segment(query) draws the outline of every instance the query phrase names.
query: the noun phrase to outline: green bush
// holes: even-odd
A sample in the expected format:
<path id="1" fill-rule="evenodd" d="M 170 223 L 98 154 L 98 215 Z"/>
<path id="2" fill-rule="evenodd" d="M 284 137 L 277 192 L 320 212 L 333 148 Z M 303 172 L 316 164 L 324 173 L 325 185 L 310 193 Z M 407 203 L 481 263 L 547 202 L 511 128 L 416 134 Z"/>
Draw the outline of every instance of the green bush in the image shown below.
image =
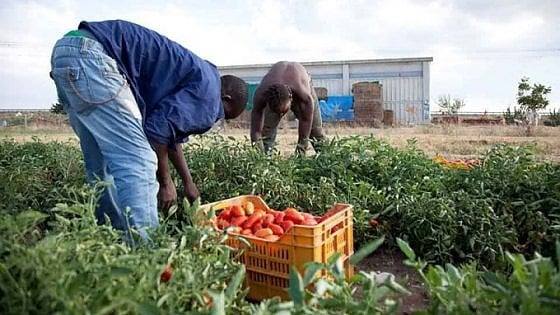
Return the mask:
<path id="1" fill-rule="evenodd" d="M 539 162 L 535 158 L 530 147 L 496 146 L 483 157 L 482 165 L 469 171 L 446 169 L 435 163 L 411 143 L 405 149 L 397 149 L 379 140 L 369 137 L 352 137 L 332 140 L 318 156 L 304 158 L 263 155 L 247 143 L 219 137 L 204 137 L 194 142 L 186 148 L 185 154 L 204 201 L 209 202 L 244 194 L 260 194 L 272 207 L 279 208 L 294 206 L 320 215 L 335 202 L 345 202 L 354 205 L 354 235 L 358 246 L 385 234 L 390 242 L 396 237 L 405 238 L 421 256 L 432 262 L 461 262 L 473 260 L 487 266 L 493 266 L 505 250 L 519 253 L 532 254 L 535 250 L 549 256 L 554 250 L 554 241 L 558 239 L 560 222 L 560 167 L 555 164 Z M 84 179 L 81 156 L 78 148 L 62 143 L 29 143 L 1 142 L 0 147 L 0 178 L 7 178 L 0 187 L 0 210 L 15 213 L 28 209 L 47 209 L 62 201 L 75 197 L 69 188 L 82 186 Z M 368 223 L 374 217 L 380 224 L 373 227 Z"/>

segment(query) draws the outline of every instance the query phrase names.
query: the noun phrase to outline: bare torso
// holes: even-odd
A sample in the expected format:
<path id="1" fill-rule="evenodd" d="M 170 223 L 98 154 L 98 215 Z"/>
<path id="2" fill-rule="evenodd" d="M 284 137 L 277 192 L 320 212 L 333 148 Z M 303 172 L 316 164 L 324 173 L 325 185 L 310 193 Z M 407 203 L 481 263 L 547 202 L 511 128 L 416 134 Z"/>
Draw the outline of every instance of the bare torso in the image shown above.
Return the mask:
<path id="1" fill-rule="evenodd" d="M 314 103 L 315 95 L 311 83 L 311 79 L 307 71 L 300 63 L 282 61 L 273 65 L 269 71 L 263 78 L 259 86 L 255 92 L 251 122 L 251 139 L 253 142 L 260 140 L 264 122 L 264 112 L 267 104 L 263 97 L 264 93 L 271 85 L 280 84 L 288 86 L 292 93 L 292 109 L 297 108 L 297 112 L 294 113 L 298 119 L 298 143 L 304 143 L 309 137 L 311 130 L 314 111 Z"/>
<path id="2" fill-rule="evenodd" d="M 273 65 L 267 74 L 263 78 L 259 86 L 255 92 L 254 101 L 255 107 L 262 107 L 267 106 L 261 100 L 264 91 L 270 86 L 276 84 L 283 84 L 289 86 L 293 93 L 294 101 L 299 103 L 308 96 L 312 94 L 312 88 L 310 82 L 310 77 L 307 71 L 301 64 L 294 62 L 281 61 Z"/>

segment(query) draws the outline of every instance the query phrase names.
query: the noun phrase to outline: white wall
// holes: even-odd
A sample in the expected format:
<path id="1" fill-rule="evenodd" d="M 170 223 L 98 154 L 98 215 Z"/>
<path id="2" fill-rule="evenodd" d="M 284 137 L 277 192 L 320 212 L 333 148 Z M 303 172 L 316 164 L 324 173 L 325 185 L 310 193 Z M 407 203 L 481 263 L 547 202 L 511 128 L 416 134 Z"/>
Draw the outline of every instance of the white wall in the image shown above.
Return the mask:
<path id="1" fill-rule="evenodd" d="M 345 62 L 303 63 L 312 78 L 314 86 L 328 88 L 328 95 L 345 96 L 351 96 L 351 87 L 353 83 L 364 81 L 379 81 L 383 86 L 384 109 L 392 109 L 395 113 L 395 121 L 400 124 L 413 124 L 429 122 L 429 104 L 430 74 L 429 70 L 430 60 L 411 60 L 383 62 L 379 60 L 358 62 L 353 61 Z M 270 65 L 235 67 L 222 67 L 220 70 L 222 74 L 234 74 L 244 79 L 249 83 L 258 83 L 268 70 Z"/>

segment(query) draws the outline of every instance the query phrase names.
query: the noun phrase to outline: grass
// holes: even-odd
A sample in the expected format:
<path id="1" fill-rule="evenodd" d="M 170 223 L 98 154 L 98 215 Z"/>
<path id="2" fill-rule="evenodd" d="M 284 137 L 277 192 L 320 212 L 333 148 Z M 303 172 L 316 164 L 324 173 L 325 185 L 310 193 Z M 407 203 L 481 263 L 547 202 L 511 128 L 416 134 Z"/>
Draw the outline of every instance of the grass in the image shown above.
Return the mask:
<path id="1" fill-rule="evenodd" d="M 526 137 L 522 128 L 510 126 L 447 126 L 428 125 L 424 126 L 382 129 L 335 127 L 326 127 L 325 131 L 329 137 L 336 136 L 359 135 L 368 135 L 372 134 L 387 141 L 391 144 L 403 148 L 411 139 L 415 139 L 420 149 L 432 156 L 439 153 L 452 158 L 469 158 L 479 156 L 496 144 L 527 145 L 535 145 L 539 158 L 560 162 L 560 128 L 540 127 L 535 130 L 535 135 L 531 137 Z M 297 129 L 290 129 L 286 128 L 279 131 L 277 139 L 279 149 L 285 153 L 293 152 L 297 139 Z M 241 129 L 228 129 L 226 133 L 236 138 L 242 138 L 248 135 L 248 131 Z"/>
<path id="2" fill-rule="evenodd" d="M 431 156 L 439 153 L 451 158 L 469 158 L 479 156 L 496 144 L 526 145 L 534 145 L 540 159 L 560 162 L 560 128 L 548 127 L 540 127 L 535 130 L 535 134 L 530 137 L 525 137 L 523 128 L 512 126 L 456 126 L 424 125 L 426 126 L 380 129 L 376 129 L 360 127 L 356 128 L 326 126 L 325 131 L 328 136 L 367 135 L 372 134 L 385 140 L 398 147 L 404 147 L 410 139 L 414 139 L 422 150 Z M 34 128 L 26 129 L 18 128 L 14 129 L 8 128 L 0 129 L 0 138 L 12 138 L 20 142 L 31 141 L 34 137 L 44 141 L 69 141 L 77 143 L 77 138 L 69 128 L 55 127 L 57 128 Z M 297 139 L 297 129 L 284 128 L 279 131 L 277 139 L 279 149 L 286 154 L 293 152 Z M 249 134 L 247 129 L 231 129 L 227 128 L 224 133 L 237 139 L 248 138 Z"/>

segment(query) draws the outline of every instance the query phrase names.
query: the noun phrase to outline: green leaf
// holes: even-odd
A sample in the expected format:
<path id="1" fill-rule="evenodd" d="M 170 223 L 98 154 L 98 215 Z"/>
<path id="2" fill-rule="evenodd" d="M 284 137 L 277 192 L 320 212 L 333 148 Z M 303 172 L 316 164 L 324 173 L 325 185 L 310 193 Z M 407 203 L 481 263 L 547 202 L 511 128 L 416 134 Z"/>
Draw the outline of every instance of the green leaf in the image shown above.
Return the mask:
<path id="1" fill-rule="evenodd" d="M 155 315 L 160 314 L 160 312 L 159 308 L 155 305 L 151 303 L 147 302 L 144 302 L 137 304 L 137 309 L 139 314 L 144 315 Z"/>
<path id="2" fill-rule="evenodd" d="M 320 263 L 315 262 L 311 262 L 306 265 L 306 267 L 303 279 L 303 283 L 304 287 L 307 287 L 314 279 L 316 274 L 324 265 Z"/>
<path id="3" fill-rule="evenodd" d="M 483 280 L 487 283 L 486 284 L 493 288 L 499 292 L 506 294 L 509 294 L 509 290 L 507 287 L 508 283 L 502 283 L 495 273 L 489 272 L 485 272 L 482 276 Z"/>
<path id="4" fill-rule="evenodd" d="M 558 266 L 560 266 L 560 241 L 557 240 L 555 244 L 556 254 Z"/>
<path id="5" fill-rule="evenodd" d="M 386 285 L 392 289 L 393 290 L 400 293 L 410 295 L 411 293 L 411 292 L 397 282 L 395 280 L 393 275 L 386 280 Z"/>
<path id="6" fill-rule="evenodd" d="M 183 250 L 186 246 L 186 244 L 187 240 L 185 236 L 183 235 L 180 240 L 180 244 L 178 248 L 179 250 Z"/>
<path id="7" fill-rule="evenodd" d="M 290 297 L 295 305 L 299 306 L 303 305 L 305 289 L 304 288 L 301 276 L 296 269 L 292 266 L 290 270 L 289 293 Z"/>
<path id="8" fill-rule="evenodd" d="M 355 265 L 356 265 L 365 258 L 374 252 L 384 241 L 384 236 L 382 237 L 377 239 L 371 242 L 360 248 L 355 254 L 351 256 L 349 260 L 350 264 Z"/>
<path id="9" fill-rule="evenodd" d="M 319 279 L 315 285 L 315 291 L 318 296 L 323 296 L 331 286 L 329 282 L 324 279 Z"/>
<path id="10" fill-rule="evenodd" d="M 338 252 L 335 252 L 327 261 L 327 266 L 328 268 L 332 268 L 342 256 L 342 254 Z"/>
<path id="11" fill-rule="evenodd" d="M 193 208 L 195 209 L 199 209 L 201 204 L 200 199 L 200 197 L 196 199 L 193 204 Z"/>
<path id="12" fill-rule="evenodd" d="M 125 267 L 112 267 L 110 272 L 112 277 L 121 277 L 126 276 L 134 272 L 133 271 L 133 270 L 129 268 Z"/>
<path id="13" fill-rule="evenodd" d="M 406 255 L 408 259 L 413 260 L 417 259 L 416 258 L 416 256 L 414 252 L 411 248 L 408 243 L 403 240 L 399 238 L 397 238 L 397 243 L 402 252 Z"/>
<path id="14" fill-rule="evenodd" d="M 333 273 L 338 279 L 342 280 L 345 278 L 345 274 L 344 263 L 342 257 L 338 259 L 333 267 Z"/>
<path id="15" fill-rule="evenodd" d="M 172 217 L 177 211 L 178 210 L 178 206 L 177 205 L 173 205 L 169 208 L 168 213 L 168 217 Z"/>
<path id="16" fill-rule="evenodd" d="M 211 315 L 226 315 L 225 308 L 225 301 L 224 292 L 222 291 L 208 290 L 208 292 L 212 299 L 212 302 Z"/>
<path id="17" fill-rule="evenodd" d="M 172 294 L 168 293 L 164 295 L 158 299 L 157 306 L 160 307 L 164 304 L 166 300 L 168 300 L 171 295 Z"/>
<path id="18" fill-rule="evenodd" d="M 231 299 L 235 298 L 235 294 L 244 279 L 245 273 L 245 266 L 241 265 L 239 269 L 232 279 L 227 288 L 226 289 L 225 294 L 226 298 Z"/>

